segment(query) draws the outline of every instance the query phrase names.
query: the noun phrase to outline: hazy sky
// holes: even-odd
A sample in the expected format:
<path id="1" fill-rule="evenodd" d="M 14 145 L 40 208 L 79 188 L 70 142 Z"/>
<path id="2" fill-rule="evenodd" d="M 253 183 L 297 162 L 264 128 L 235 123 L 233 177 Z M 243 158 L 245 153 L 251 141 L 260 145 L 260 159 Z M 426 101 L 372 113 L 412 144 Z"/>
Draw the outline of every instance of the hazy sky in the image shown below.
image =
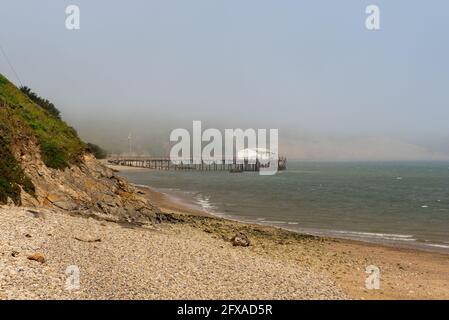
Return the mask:
<path id="1" fill-rule="evenodd" d="M 101 144 L 113 151 L 126 150 L 128 132 L 132 132 L 139 150 L 158 154 L 165 153 L 170 130 L 179 127 L 191 127 L 192 120 L 202 120 L 205 126 L 257 128 L 279 128 L 281 149 L 287 156 L 307 159 L 449 159 L 449 4 L 448 0 L 416 1 L 397 1 L 237 0 L 141 0 L 120 1 L 0 0 L 0 42 L 24 84 L 56 103 L 66 120 L 76 128 L 84 139 Z M 81 12 L 81 30 L 71 32 L 65 28 L 65 7 L 71 4 L 79 5 Z M 371 32 L 365 28 L 365 7 L 373 3 L 380 7 L 381 30 Z M 2 56 L 0 56 L 0 72 L 18 83 Z"/>

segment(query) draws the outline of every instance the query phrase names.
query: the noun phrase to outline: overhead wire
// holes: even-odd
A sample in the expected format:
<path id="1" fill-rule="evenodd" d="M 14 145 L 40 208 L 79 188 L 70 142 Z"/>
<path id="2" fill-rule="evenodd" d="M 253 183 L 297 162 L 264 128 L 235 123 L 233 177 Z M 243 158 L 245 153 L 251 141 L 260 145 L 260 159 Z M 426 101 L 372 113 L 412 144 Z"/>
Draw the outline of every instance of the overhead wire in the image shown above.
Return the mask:
<path id="1" fill-rule="evenodd" d="M 21 87 L 23 87 L 22 81 L 21 80 L 16 70 L 10 61 L 3 47 L 0 42 L 0 50 L 10 68 L 17 79 Z"/>

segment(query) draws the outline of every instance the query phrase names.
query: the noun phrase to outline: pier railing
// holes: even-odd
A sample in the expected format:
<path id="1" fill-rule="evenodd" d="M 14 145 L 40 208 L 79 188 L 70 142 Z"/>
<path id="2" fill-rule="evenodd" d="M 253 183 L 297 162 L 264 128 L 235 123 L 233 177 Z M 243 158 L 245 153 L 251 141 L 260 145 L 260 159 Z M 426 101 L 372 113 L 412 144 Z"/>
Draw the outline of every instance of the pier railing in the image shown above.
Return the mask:
<path id="1" fill-rule="evenodd" d="M 238 159 L 235 158 L 218 160 L 214 159 L 201 159 L 201 161 L 193 161 L 190 159 L 181 160 L 174 162 L 170 158 L 164 157 L 132 156 L 118 156 L 107 159 L 109 163 L 114 165 L 146 168 L 160 170 L 188 170 L 211 171 L 229 171 L 233 172 L 254 171 L 258 171 L 262 168 L 267 168 L 271 164 L 268 162 L 262 162 L 258 160 Z M 278 170 L 285 170 L 287 165 L 287 161 L 286 157 L 278 157 Z"/>

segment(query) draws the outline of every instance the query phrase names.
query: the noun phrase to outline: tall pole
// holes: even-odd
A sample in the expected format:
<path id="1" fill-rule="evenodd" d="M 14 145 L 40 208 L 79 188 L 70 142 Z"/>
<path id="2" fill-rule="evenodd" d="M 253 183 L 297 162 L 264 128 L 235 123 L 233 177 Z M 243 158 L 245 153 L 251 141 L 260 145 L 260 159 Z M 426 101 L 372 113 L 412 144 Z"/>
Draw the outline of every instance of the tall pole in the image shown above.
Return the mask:
<path id="1" fill-rule="evenodd" d="M 133 154 L 132 153 L 132 137 L 131 133 L 129 133 L 128 140 L 129 151 L 129 155 Z"/>

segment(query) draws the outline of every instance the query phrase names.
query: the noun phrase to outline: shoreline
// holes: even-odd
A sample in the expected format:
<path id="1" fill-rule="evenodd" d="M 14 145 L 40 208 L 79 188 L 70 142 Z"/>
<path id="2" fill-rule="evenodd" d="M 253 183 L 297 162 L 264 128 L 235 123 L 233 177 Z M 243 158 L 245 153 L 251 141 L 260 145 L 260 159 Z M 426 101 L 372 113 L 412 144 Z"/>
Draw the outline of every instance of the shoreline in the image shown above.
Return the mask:
<path id="1" fill-rule="evenodd" d="M 0 299 L 230 299 L 449 299 L 449 256 L 441 254 L 407 249 L 392 248 L 361 242 L 304 235 L 275 227 L 243 223 L 206 215 L 197 215 L 183 212 L 166 214 L 159 224 L 135 225 L 111 221 L 107 217 L 84 215 L 59 209 L 31 208 L 0 206 L 0 279 Z M 74 291 L 65 290 L 66 268 L 74 265 L 81 269 L 81 287 Z M 380 269 L 381 283 L 379 291 L 365 288 L 366 268 L 373 265 Z M 250 241 L 250 246 L 234 246 L 231 239 L 237 234 L 244 234 Z M 32 261 L 28 258 L 39 253 L 46 259 L 42 262 Z"/>
<path id="2" fill-rule="evenodd" d="M 214 217 L 171 213 L 169 219 L 159 224 L 143 226 L 125 224 L 70 213 L 59 209 L 27 208 L 0 206 L 0 272 L 0 299 L 241 299 L 449 299 L 449 256 L 441 254 L 405 249 L 391 248 L 353 241 L 302 235 L 279 228 L 246 224 Z M 65 289 L 65 268 L 74 265 L 81 269 L 81 288 L 72 292 Z M 366 267 L 376 265 L 381 271 L 380 290 L 370 290 L 365 287 Z M 245 234 L 251 242 L 247 247 L 233 245 L 231 239 L 235 234 Z M 29 256 L 40 252 L 45 258 L 44 262 L 30 261 Z"/>
<path id="3" fill-rule="evenodd" d="M 409 244 L 406 242 L 402 243 L 397 241 L 388 242 L 387 240 L 379 239 L 378 241 L 370 240 L 366 240 L 354 237 L 354 238 L 334 235 L 340 231 L 316 231 L 304 229 L 295 229 L 273 224 L 254 221 L 239 219 L 219 214 L 215 214 L 202 208 L 197 207 L 188 203 L 186 199 L 179 198 L 172 194 L 147 185 L 141 185 L 131 184 L 145 194 L 149 199 L 157 204 L 164 213 L 187 214 L 197 216 L 203 216 L 220 219 L 250 225 L 265 227 L 277 228 L 302 235 L 308 235 L 322 238 L 359 243 L 390 248 L 402 249 L 421 252 L 437 253 L 449 256 L 449 248 L 433 246 L 419 242 L 414 242 Z M 345 232 L 340 233 L 345 234 Z"/>
<path id="4" fill-rule="evenodd" d="M 376 239 L 377 233 L 349 231 L 345 230 L 316 230 L 304 228 L 294 229 L 286 226 L 267 223 L 262 219 L 259 221 L 240 219 L 231 217 L 225 214 L 218 214 L 207 210 L 197 205 L 189 203 L 187 199 L 179 197 L 169 192 L 162 191 L 150 185 L 141 185 L 133 184 L 136 188 L 141 189 L 150 200 L 156 203 L 159 207 L 167 212 L 182 213 L 204 216 L 214 217 L 236 222 L 252 225 L 269 226 L 275 228 L 279 228 L 300 234 L 311 235 L 326 238 L 359 242 L 365 244 L 372 244 L 392 248 L 416 250 L 417 251 L 431 252 L 449 255 L 449 246 L 415 241 L 411 242 L 405 241 L 401 242 L 398 240 L 394 241 L 381 238 Z M 123 166 L 110 165 L 106 165 L 117 172 L 151 171 L 153 169 Z M 372 237 L 354 236 L 350 236 L 352 234 L 369 235 Z"/>
<path id="5" fill-rule="evenodd" d="M 171 195 L 159 191 L 149 186 L 137 186 L 138 190 L 145 193 L 156 205 L 160 205 L 162 211 L 179 216 L 190 226 L 200 229 L 206 234 L 226 238 L 230 235 L 229 230 L 242 230 L 253 240 L 256 236 L 255 247 L 261 245 L 264 250 L 256 250 L 277 258 L 292 260 L 307 265 L 307 268 L 318 274 L 324 274 L 335 282 L 350 298 L 359 299 L 449 299 L 449 293 L 446 289 L 449 285 L 449 255 L 435 250 L 423 250 L 418 248 L 368 242 L 359 240 L 309 235 L 279 227 L 235 220 L 220 216 L 216 216 L 203 210 L 194 210 L 181 201 L 175 201 Z M 377 266 L 381 269 L 382 285 L 381 290 L 369 290 L 365 288 L 366 268 L 371 265 Z M 307 238 L 306 245 L 296 239 Z"/>
<path id="6" fill-rule="evenodd" d="M 147 197 L 151 201 L 157 206 L 165 213 L 187 214 L 190 215 L 198 216 L 215 217 L 220 218 L 212 214 L 213 213 L 208 212 L 201 208 L 197 208 L 193 205 L 191 205 L 183 200 L 165 192 L 160 191 L 153 187 L 145 185 L 130 184 L 138 189 L 140 193 Z"/>

